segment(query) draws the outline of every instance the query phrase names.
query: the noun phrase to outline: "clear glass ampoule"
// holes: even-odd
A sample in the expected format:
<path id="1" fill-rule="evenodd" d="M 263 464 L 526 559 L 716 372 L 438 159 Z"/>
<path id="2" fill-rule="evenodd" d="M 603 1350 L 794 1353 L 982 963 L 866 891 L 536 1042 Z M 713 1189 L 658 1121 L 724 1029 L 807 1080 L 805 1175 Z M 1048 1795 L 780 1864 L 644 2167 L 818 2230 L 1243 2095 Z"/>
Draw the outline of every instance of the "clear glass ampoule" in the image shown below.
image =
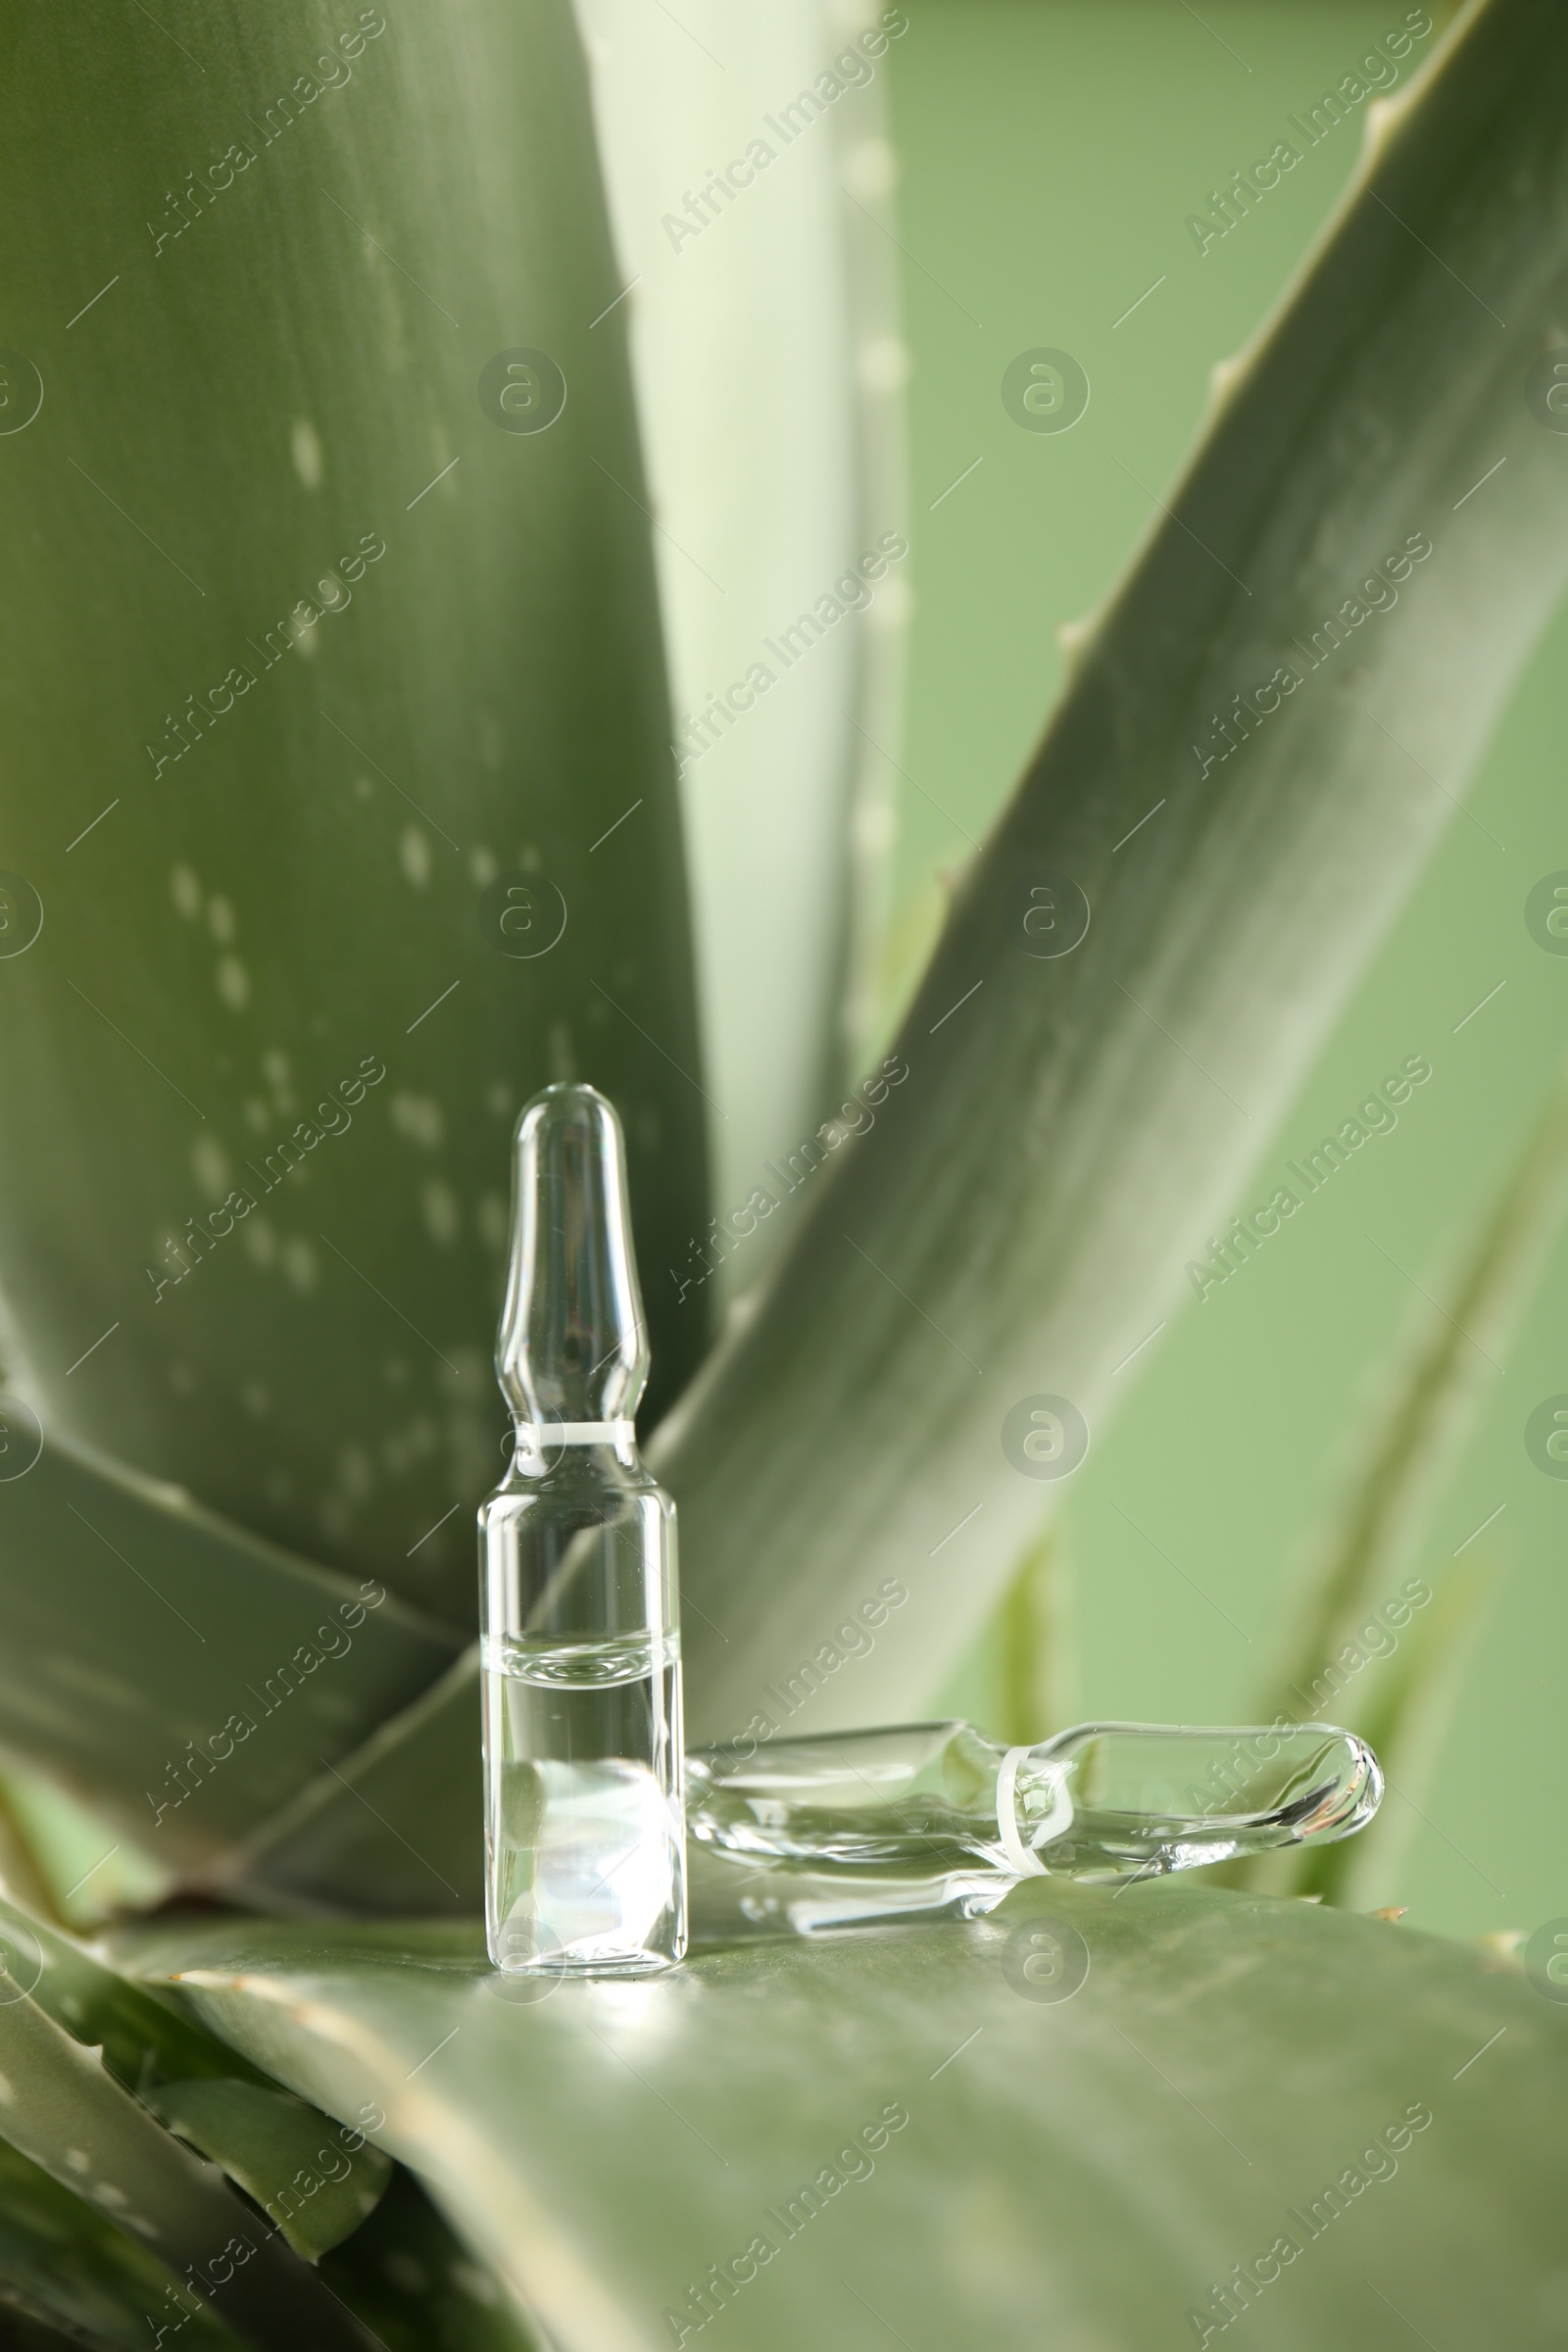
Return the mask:
<path id="1" fill-rule="evenodd" d="M 1078 1726 L 1037 1745 L 1008 1748 L 956 1720 L 784 1740 L 694 1750 L 688 1757 L 689 1824 L 710 1908 L 719 1909 L 727 1877 L 742 1915 L 754 1923 L 812 1932 L 897 1916 L 983 1916 L 1024 1876 L 1059 1876 L 1101 1883 L 1196 1867 L 1277 1846 L 1344 1838 L 1367 1824 L 1382 1797 L 1383 1782 L 1373 1751 L 1353 1734 L 1323 1724 L 1225 1727 L 1100 1723 Z"/>
<path id="2" fill-rule="evenodd" d="M 510 1474 L 479 1510 L 487 1870 L 487 1936 L 492 1962 L 505 1973 L 644 1974 L 679 1960 L 686 1944 L 681 1691 L 674 1504 L 639 1461 L 632 1417 L 648 1374 L 648 1353 L 631 1239 L 623 1137 L 612 1103 L 588 1085 L 552 1085 L 528 1103 L 515 1130 L 513 1259 L 497 1353 L 498 1378 L 518 1424 Z"/>

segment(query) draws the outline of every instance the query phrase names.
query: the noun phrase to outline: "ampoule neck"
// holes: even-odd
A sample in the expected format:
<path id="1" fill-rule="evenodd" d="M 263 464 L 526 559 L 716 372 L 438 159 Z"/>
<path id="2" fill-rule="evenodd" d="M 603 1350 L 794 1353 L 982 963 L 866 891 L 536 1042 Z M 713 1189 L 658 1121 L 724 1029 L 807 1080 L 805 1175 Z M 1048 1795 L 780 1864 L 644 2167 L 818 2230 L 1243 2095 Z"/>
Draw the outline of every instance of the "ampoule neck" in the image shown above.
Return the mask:
<path id="1" fill-rule="evenodd" d="M 512 1255 L 497 1355 L 499 1381 L 518 1423 L 531 1430 L 603 1428 L 629 1422 L 647 1378 L 648 1350 L 632 1243 L 623 1133 L 612 1103 L 591 1085 L 564 1084 L 547 1088 L 530 1102 L 519 1118 L 514 1141 Z"/>
<path id="2" fill-rule="evenodd" d="M 638 1449 L 635 1425 L 630 1417 L 598 1424 L 568 1425 L 520 1422 L 514 1427 L 513 1451 L 505 1484 L 534 1488 L 544 1482 L 562 1488 L 610 1483 L 620 1487 L 653 1483 Z"/>

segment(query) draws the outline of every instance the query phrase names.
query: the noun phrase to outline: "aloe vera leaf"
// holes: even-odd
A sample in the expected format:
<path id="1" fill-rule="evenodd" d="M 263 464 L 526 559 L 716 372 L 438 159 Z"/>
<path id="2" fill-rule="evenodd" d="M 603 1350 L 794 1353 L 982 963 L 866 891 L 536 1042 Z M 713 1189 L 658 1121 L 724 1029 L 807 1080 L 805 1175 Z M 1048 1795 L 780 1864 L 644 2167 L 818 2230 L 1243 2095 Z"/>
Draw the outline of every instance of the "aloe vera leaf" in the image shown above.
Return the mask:
<path id="1" fill-rule="evenodd" d="M 534 2004 L 514 2002 L 485 1968 L 476 1930 L 427 1929 L 422 1952 L 405 1951 L 399 1929 L 171 1922 L 121 1943 L 129 1962 L 182 1988 L 205 2022 L 302 2094 L 346 2119 L 372 2097 L 388 2116 L 379 2140 L 421 2175 L 456 2226 L 490 2258 L 564 2352 L 628 2352 L 697 2337 L 691 2290 L 765 2233 L 776 2250 L 726 2308 L 724 2326 L 759 2352 L 826 2339 L 845 2352 L 885 2344 L 889 2327 L 911 2343 L 1174 2342 L 1215 2279 L 1269 2247 L 1290 2217 L 1419 2101 L 1434 2119 L 1396 2159 L 1402 2179 L 1368 2188 L 1377 2222 L 1342 2213 L 1273 2290 L 1268 2341 L 1288 2347 L 1387 2342 L 1387 2319 L 1366 2278 L 1430 2334 L 1440 2308 L 1443 2337 L 1543 2343 L 1538 2299 L 1558 2267 L 1565 2156 L 1554 2119 L 1568 2082 L 1568 2034 L 1527 1983 L 1485 1973 L 1481 1953 L 1339 1913 L 1170 1883 L 1110 1894 L 1066 1885 L 1019 1891 L 991 1922 L 719 1952 L 638 1987 L 563 1983 Z M 1071 2000 L 1044 2003 L 1017 1991 L 1041 1912 L 1085 1939 L 1090 1973 Z M 787 2202 L 829 2166 L 838 2183 L 789 2235 Z M 1502 2039 L 1457 2082 L 1454 2075 L 1502 2027 Z M 909 2119 L 874 2144 L 890 2106 Z"/>
<path id="2" fill-rule="evenodd" d="M 317 1774 L 287 1805 L 222 1858 L 213 1875 L 213 1886 L 230 1899 L 273 1910 L 452 1916 L 482 1911 L 484 1897 L 479 1678 L 476 1646 L 456 1661 L 443 1678 L 328 1771 Z"/>
<path id="3" fill-rule="evenodd" d="M 396 1599 L 378 1580 L 347 1577 L 297 1558 L 144 1478 L 50 1438 L 26 1474 L 0 1484 L 0 1580 L 7 1637 L 0 1648 L 0 1744 L 89 1801 L 112 1827 L 183 1871 L 209 1862 L 442 1673 L 458 1644 L 453 1633 Z"/>
<path id="4" fill-rule="evenodd" d="M 372 2215 L 349 2239 L 320 2260 L 320 2275 L 376 2333 L 388 2352 L 546 2352 L 532 2328 L 514 2311 L 493 2272 L 456 2232 L 413 2175 L 400 2166 Z"/>
<path id="5" fill-rule="evenodd" d="M 314 2260 L 359 2226 L 379 2200 L 388 2177 L 388 2159 L 250 2070 L 238 2080 L 235 2054 L 197 2026 L 189 2014 L 106 1966 L 69 1936 L 10 1905 L 0 1905 L 0 1939 L 11 1978 L 26 1986 L 38 2008 L 82 2045 L 101 2051 L 104 2065 L 120 2083 L 217 2164 L 269 2212 L 295 2250 Z"/>
<path id="6" fill-rule="evenodd" d="M 8 2290 L 0 2280 L 0 2302 L 5 2308 L 8 2352 L 79 2352 L 83 2344 L 92 2352 L 104 2352 L 108 2339 L 73 2328 L 66 2333 L 15 2290 Z"/>
<path id="7" fill-rule="evenodd" d="M 22 2290 L 11 2287 L 0 2278 L 0 2306 L 5 2328 L 4 2341 L 10 2352 L 80 2352 L 84 2345 L 88 2352 L 109 2352 L 110 2338 L 74 2328 L 65 2330 Z"/>
<path id="8" fill-rule="evenodd" d="M 105 2067 L 125 2089 L 138 2092 L 146 2082 L 203 2077 L 232 2077 L 244 2070 L 231 2050 L 198 2026 L 188 2012 L 156 1989 L 122 1976 L 66 1931 L 11 1902 L 0 1899 L 0 1970 L 25 1988 L 38 2008 L 82 2045 L 101 2050 Z"/>
<path id="9" fill-rule="evenodd" d="M 12 1997 L 0 2001 L 0 2065 L 8 2089 L 0 2108 L 0 2136 L 119 2228 L 139 2238 L 176 2273 L 196 2273 L 196 2291 L 212 2298 L 221 2319 L 242 2341 L 268 2352 L 303 2338 L 325 2351 L 361 2352 L 373 2341 L 335 2297 L 224 2184 L 113 2079 L 97 2050 L 85 2048 L 27 1997 L 14 1978 L 0 1987 Z"/>
<path id="10" fill-rule="evenodd" d="M 46 1874 L 45 1901 L 1 1885 L 0 1893 L 20 1901 L 24 1909 L 62 1924 L 74 1935 L 88 1936 L 107 1919 L 153 1909 L 171 1893 L 177 1875 L 162 1866 L 147 1848 L 128 1839 L 107 1838 L 102 1816 L 32 1769 L 6 1774 L 4 1787 L 28 1838 L 38 1870 Z"/>
<path id="11" fill-rule="evenodd" d="M 44 2352 L 45 2345 L 62 2341 L 123 2352 L 146 2352 L 156 2339 L 156 2326 L 180 2324 L 179 2342 L 197 2352 L 233 2352 L 238 2338 L 146 2246 L 107 2221 L 96 2209 L 0 2137 L 0 2305 L 55 2328 L 56 2334 L 30 2336 L 14 2322 L 20 2352 Z"/>
<path id="12" fill-rule="evenodd" d="M 909 562 L 906 550 L 871 584 L 854 580 L 856 560 L 910 518 L 904 463 L 897 283 L 885 102 L 898 43 L 790 150 L 788 204 L 745 197 L 695 232 L 673 193 L 700 188 L 715 157 L 741 154 L 781 92 L 807 87 L 859 31 L 819 0 L 777 11 L 737 11 L 724 0 L 698 0 L 673 16 L 636 0 L 586 0 L 581 8 L 609 206 L 627 297 L 633 371 L 660 531 L 654 543 L 668 642 L 710 1084 L 726 1116 L 713 1124 L 714 1202 L 727 1224 L 757 1187 L 762 1160 L 792 1149 L 842 1102 L 875 1010 L 871 979 L 889 851 Z M 769 1213 L 747 1232 L 711 1284 L 720 1295 L 748 1287 L 785 1221 Z M 742 686 L 740 718 L 712 716 L 714 693 L 758 663 L 782 691 Z M 838 583 L 860 608 L 822 628 L 813 603 Z M 807 612 L 809 660 L 768 648 Z M 723 64 L 706 68 L 694 40 Z"/>
<path id="13" fill-rule="evenodd" d="M 1399 1362 L 1379 1382 L 1368 1440 L 1345 1482 L 1345 1491 L 1311 1544 L 1302 1580 L 1304 1594 L 1280 1666 L 1262 1696 L 1257 1721 L 1276 1715 L 1346 1717 L 1360 1729 L 1367 1692 L 1359 1677 L 1388 1671 L 1357 1647 L 1357 1666 L 1341 1654 L 1387 1601 L 1401 1607 L 1396 1582 L 1411 1554 L 1429 1508 L 1456 1461 L 1481 1400 L 1504 1354 L 1531 1280 L 1560 1221 L 1568 1186 L 1568 1081 L 1559 1081 L 1498 1196 L 1453 1272 L 1416 1311 Z M 1384 1629 L 1381 1640 L 1409 1642 L 1410 1635 Z"/>
<path id="14" fill-rule="evenodd" d="M 1563 580 L 1568 551 L 1561 454 L 1524 400 L 1524 375 L 1558 328 L 1568 238 L 1568 24 L 1542 0 L 1491 0 L 1465 14 L 1409 93 L 1376 110 L 1362 167 L 1305 269 L 1250 349 L 1220 372 L 1209 426 L 1121 588 L 1083 632 L 1070 685 L 1021 789 L 966 878 L 896 1048 L 900 1069 L 870 1131 L 841 1145 L 811 1179 L 814 1203 L 756 1309 L 726 1337 L 652 1449 L 681 1507 L 692 1735 L 714 1739 L 792 1711 L 770 1696 L 806 1664 L 817 1689 L 796 1730 L 906 1713 L 984 1618 L 1050 1489 L 1018 1473 L 1002 1448 L 1007 1411 L 1041 1394 L 1067 1396 L 1096 1433 L 1112 1401 L 1110 1374 L 1190 1287 L 1185 1276 L 1431 848 Z M 1024 952 L 1029 892 L 1055 872 L 1086 894 L 1088 934 L 1054 961 Z M 910 1589 L 867 1655 L 840 1668 L 832 1628 L 891 1575 Z M 1386 608 L 1371 613 L 1352 593 L 1410 539 L 1433 554 L 1368 594 Z M 984 1504 L 959 1574 L 941 1541 Z M 1249 696 L 1231 754 L 1214 717 Z M 1268 681 L 1290 664 L 1300 682 L 1272 709 Z"/>
<path id="15" fill-rule="evenodd" d="M 628 1135 L 639 1247 L 650 1273 L 673 1261 L 705 1220 L 704 1119 L 677 809 L 643 483 L 610 243 L 579 45 L 566 0 L 461 0 L 438 11 L 211 9 L 175 0 L 167 9 L 15 15 L 4 35 L 10 114 L 0 185 L 8 336 L 42 377 L 42 409 L 3 444 L 7 532 L 34 554 L 0 585 L 8 778 L 0 789 L 0 862 L 36 892 L 46 917 L 35 944 L 0 963 L 0 1250 L 13 1373 L 47 1419 L 267 1536 L 472 1624 L 470 1506 L 497 1477 L 502 1417 L 489 1366 L 504 1269 L 510 1132 L 518 1105 L 552 1076 L 590 1076 L 617 1102 Z M 506 430 L 487 366 L 526 346 L 564 372 L 566 405 L 546 431 Z M 649 1282 L 654 1362 L 668 1394 L 701 1354 L 703 1305 Z M 506 952 L 487 892 L 527 871 L 529 942 L 565 917 L 559 943 L 529 961 Z M 209 1242 L 165 1249 L 236 1193 Z M 503 385 L 514 403 L 555 380 L 536 371 Z"/>
<path id="16" fill-rule="evenodd" d="M 349 2148 L 335 2123 L 289 2094 L 197 2022 L 177 1995 L 111 1969 L 71 1936 L 12 1905 L 0 1905 L 0 1937 L 10 1969 L 37 1975 L 32 1999 L 77 2041 L 102 2048 L 106 2068 L 147 2104 L 182 2125 L 206 2102 L 207 2153 L 247 2190 L 312 2166 L 339 2198 L 354 2187 L 343 2217 L 365 2247 L 337 2235 L 322 2278 L 395 2352 L 509 2352 L 531 2343 L 503 2309 L 497 2285 L 454 2236 L 412 2177 L 401 2172 L 385 2186 L 385 2157 L 368 2143 Z M 0 2139 L 0 2211 L 21 2222 L 26 2202 L 18 2180 L 52 2212 L 67 2193 Z M 106 2234 L 115 2253 L 160 2281 L 145 2303 L 163 2303 L 163 2270 L 79 2204 L 67 2228 L 45 2230 L 45 2240 Z M 0 2228 L 0 2293 L 22 2258 Z M 319 2247 L 319 2190 L 309 2200 L 295 2189 Z M 358 2200 L 365 2184 L 380 2188 L 368 2224 Z M 361 2187 L 330 2180 L 344 2165 L 340 2146 Z M 325 2165 L 314 2166 L 324 2135 L 331 2135 Z M 233 2341 L 207 2314 L 214 2340 Z M 92 2269 L 84 2243 L 72 2258 Z M 144 2328 L 139 2311 L 130 2327 Z"/>
<path id="17" fill-rule="evenodd" d="M 391 2175 L 390 2158 L 288 2093 L 246 2081 L 199 2078 L 144 2088 L 142 2102 L 195 2148 L 218 2164 L 277 2224 L 293 2250 L 313 2262 L 347 2237 L 374 2212 Z"/>

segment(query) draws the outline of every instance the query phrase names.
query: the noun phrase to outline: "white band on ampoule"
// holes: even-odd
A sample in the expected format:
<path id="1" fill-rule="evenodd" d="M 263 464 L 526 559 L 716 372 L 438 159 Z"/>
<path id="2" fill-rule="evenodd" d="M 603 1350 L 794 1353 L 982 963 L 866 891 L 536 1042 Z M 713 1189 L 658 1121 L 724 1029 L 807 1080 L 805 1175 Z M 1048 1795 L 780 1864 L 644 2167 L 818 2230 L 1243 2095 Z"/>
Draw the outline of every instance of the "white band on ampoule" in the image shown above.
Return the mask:
<path id="1" fill-rule="evenodd" d="M 517 1425 L 518 1448 L 544 1452 L 552 1445 L 562 1446 L 615 1445 L 631 1442 L 636 1431 L 633 1420 L 622 1418 L 611 1421 L 565 1422 L 541 1425 L 521 1423 Z"/>
<path id="2" fill-rule="evenodd" d="M 1011 1867 L 1020 1875 L 1051 1875 L 1036 1848 L 1064 1833 L 1073 1820 L 1074 1810 L 1067 1788 L 1065 1767 L 1038 1756 L 1034 1747 L 1026 1744 L 1007 1749 L 1000 1768 L 997 1786 L 997 1820 L 1001 1843 Z M 1054 1791 L 1050 1811 L 1033 1830 L 1031 1841 L 1027 1846 L 1020 1838 L 1016 1814 L 1016 1780 L 1021 1763 L 1035 1756 L 1037 1769 L 1051 1779 Z"/>

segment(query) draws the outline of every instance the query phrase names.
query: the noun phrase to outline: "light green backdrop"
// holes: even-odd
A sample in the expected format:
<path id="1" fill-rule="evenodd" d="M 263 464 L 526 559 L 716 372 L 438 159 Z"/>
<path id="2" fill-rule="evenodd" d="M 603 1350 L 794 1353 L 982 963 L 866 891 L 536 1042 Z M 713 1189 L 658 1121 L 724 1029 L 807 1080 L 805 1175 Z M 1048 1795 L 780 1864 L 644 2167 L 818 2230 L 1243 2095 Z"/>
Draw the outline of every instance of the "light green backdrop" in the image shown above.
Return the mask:
<path id="1" fill-rule="evenodd" d="M 1201 256 L 1184 223 L 1216 185 L 1287 134 L 1286 123 L 1406 16 L 1403 6 L 1204 4 L 1200 17 L 1177 0 L 911 0 L 909 32 L 893 50 L 894 129 L 902 151 L 903 297 L 910 346 L 915 614 L 893 976 L 930 932 L 942 869 L 958 866 L 1015 777 L 1061 676 L 1054 629 L 1102 597 L 1174 472 L 1203 408 L 1207 368 L 1239 347 L 1281 288 L 1345 181 L 1361 133 L 1353 120 L 1319 144 L 1243 224 Z M 1522 920 L 1529 886 L 1568 860 L 1563 747 L 1568 719 L 1568 618 L 1561 615 L 1536 656 L 1469 802 L 1373 967 L 1276 1138 L 1258 1137 L 1260 1172 L 1312 1145 L 1406 1054 L 1429 1056 L 1433 1081 L 1243 1276 L 1180 1312 L 1149 1351 L 1137 1391 L 1075 1483 L 1070 1518 L 1078 1570 L 1076 1712 L 1159 1719 L 1234 1717 L 1263 1668 L 1296 1547 L 1363 1416 L 1370 1384 L 1417 1297 L 1390 1257 L 1430 1288 L 1503 1177 L 1568 1042 L 1568 963 L 1537 948 Z M 1469 1660 L 1455 1719 L 1400 1881 L 1378 1890 L 1421 1925 L 1466 1935 L 1568 1914 L 1567 1492 L 1526 1458 L 1522 1425 L 1538 1400 L 1568 1386 L 1568 1246 L 1558 1244 L 1416 1564 L 1434 1580 L 1475 1527 L 1505 1506 L 1464 1557 L 1492 1548 L 1507 1572 Z M 1080 424 L 1057 437 L 1018 431 L 998 397 L 1006 361 L 1034 345 L 1063 346 L 1088 369 L 1093 399 Z M 956 1710 L 997 1717 L 994 1648 L 982 1647 L 948 1694 Z M 1118 1503 L 1212 1599 L 1208 1607 L 1117 1511 Z"/>

